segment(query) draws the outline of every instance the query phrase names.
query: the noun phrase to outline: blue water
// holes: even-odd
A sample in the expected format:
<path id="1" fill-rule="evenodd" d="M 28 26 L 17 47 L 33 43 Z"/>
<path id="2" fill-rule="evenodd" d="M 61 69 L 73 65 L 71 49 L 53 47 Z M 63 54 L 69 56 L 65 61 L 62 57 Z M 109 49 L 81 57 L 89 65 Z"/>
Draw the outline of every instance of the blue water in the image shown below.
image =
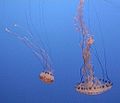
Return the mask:
<path id="1" fill-rule="evenodd" d="M 100 95 L 94 96 L 89 96 L 78 93 L 75 90 L 75 84 L 80 81 L 80 67 L 82 63 L 81 50 L 79 44 L 80 38 L 79 34 L 75 30 L 74 23 L 74 19 L 73 19 L 76 14 L 76 10 L 79 0 L 40 0 L 43 8 L 44 16 L 40 19 L 44 20 L 44 24 L 40 28 L 39 17 L 39 0 L 31 0 L 31 5 L 29 9 L 28 5 L 30 0 L 0 0 L 0 62 L 0 103 L 114 103 L 120 103 L 120 68 L 120 27 L 120 0 L 107 0 L 111 2 L 106 2 L 103 0 L 98 1 L 94 0 L 86 0 L 85 11 L 85 20 L 94 36 L 96 45 L 103 62 L 102 53 L 103 51 L 100 49 L 104 46 L 106 48 L 107 66 L 109 76 L 114 85 L 112 89 Z M 45 47 L 53 62 L 53 67 L 55 75 L 55 81 L 52 85 L 47 85 L 43 83 L 39 80 L 39 74 L 43 69 L 40 62 L 33 54 L 30 48 L 26 47 L 23 43 L 10 34 L 4 31 L 6 27 L 11 27 L 12 24 L 16 23 L 23 26 L 23 27 L 27 28 L 26 16 L 26 12 L 30 11 L 33 24 L 31 27 L 35 34 L 34 41 L 41 40 L 43 43 L 40 44 L 41 47 Z M 97 74 L 101 74 L 96 64 L 94 63 Z M 34 28 L 36 28 L 40 36 L 39 38 Z M 43 33 L 45 29 L 45 33 L 40 34 L 41 30 Z M 103 36 L 101 40 L 101 32 Z M 104 38 L 104 45 L 102 41 Z M 13 26 L 11 30 L 14 30 Z M 30 19 L 27 21 L 31 22 Z"/>

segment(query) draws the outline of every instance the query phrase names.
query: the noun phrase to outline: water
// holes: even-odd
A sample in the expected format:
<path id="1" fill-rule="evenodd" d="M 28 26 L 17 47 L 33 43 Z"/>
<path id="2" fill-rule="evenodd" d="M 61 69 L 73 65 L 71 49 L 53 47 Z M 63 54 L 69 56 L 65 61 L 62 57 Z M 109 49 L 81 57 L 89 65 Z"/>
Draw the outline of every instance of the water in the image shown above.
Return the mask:
<path id="1" fill-rule="evenodd" d="M 6 0 L 0 0 L 0 12 L 1 13 L 0 20 L 0 36 L 1 34 L 0 41 L 0 79 L 1 83 L 0 88 L 0 102 L 3 103 L 97 103 L 105 103 L 112 102 L 119 103 L 120 101 L 119 97 L 120 93 L 119 73 L 120 73 L 119 66 L 120 68 L 120 62 L 119 64 L 120 59 L 119 52 L 120 54 L 119 37 L 120 32 L 119 29 L 120 21 L 119 23 L 120 13 L 119 15 L 120 7 L 119 9 L 120 3 L 118 0 L 109 0 L 111 3 L 107 3 L 102 0 L 100 1 L 94 1 L 96 0 L 90 1 L 86 0 L 85 16 L 85 20 L 94 36 L 96 45 L 102 60 L 105 60 L 102 58 L 103 50 L 102 52 L 101 31 L 103 34 L 103 38 L 105 42 L 104 46 L 105 46 L 106 50 L 107 64 L 108 73 L 110 78 L 114 84 L 112 89 L 109 91 L 100 95 L 94 96 L 89 96 L 78 93 L 75 90 L 75 84 L 80 81 L 80 71 L 79 69 L 82 63 L 81 50 L 79 46 L 79 42 L 80 38 L 79 34 L 75 30 L 73 17 L 76 15 L 76 8 L 79 0 L 69 1 L 65 0 L 55 1 L 45 0 L 43 5 L 44 11 L 44 15 L 43 19 L 45 23 L 40 29 L 39 24 L 39 12 L 38 14 L 39 6 L 39 0 L 31 1 L 32 4 L 31 7 L 32 22 L 34 23 L 34 27 L 31 26 L 34 33 L 36 34 L 34 38 L 35 41 L 42 40 L 43 43 L 39 44 L 47 50 L 52 60 L 55 77 L 55 81 L 52 85 L 47 85 L 43 83 L 39 80 L 39 74 L 43 69 L 40 62 L 34 55 L 30 49 L 26 47 L 23 43 L 5 31 L 5 27 L 11 27 L 12 24 L 16 23 L 23 26 L 23 27 L 27 28 L 26 16 L 26 12 L 28 13 L 29 7 L 28 9 L 28 4 L 30 0 L 10 0 L 12 1 Z M 46 33 L 41 35 L 39 39 L 34 28 L 35 27 L 39 33 L 44 31 L 44 27 Z M 99 70 L 96 63 L 95 65 L 96 69 L 96 73 L 101 74 L 100 68 Z M 95 12 L 96 12 L 100 19 L 100 23 L 99 25 L 98 18 Z M 22 33 L 24 31 L 17 31 Z M 100 25 L 101 27 L 102 31 L 100 29 Z M 90 20 L 89 22 L 88 17 Z"/>

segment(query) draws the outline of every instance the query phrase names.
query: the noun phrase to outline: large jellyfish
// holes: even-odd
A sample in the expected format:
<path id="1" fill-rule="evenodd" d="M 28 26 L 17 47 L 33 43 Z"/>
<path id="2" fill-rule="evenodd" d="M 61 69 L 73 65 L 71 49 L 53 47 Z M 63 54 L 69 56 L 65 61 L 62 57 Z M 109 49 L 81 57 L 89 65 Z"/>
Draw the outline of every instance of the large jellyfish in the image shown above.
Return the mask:
<path id="1" fill-rule="evenodd" d="M 112 82 L 107 78 L 108 79 L 102 78 L 97 78 L 99 77 L 95 76 L 94 69 L 95 69 L 92 63 L 91 53 L 90 49 L 91 51 L 91 46 L 93 45 L 94 41 L 94 39 L 89 30 L 83 18 L 83 14 L 84 2 L 86 0 L 79 0 L 78 10 L 77 12 L 77 16 L 75 17 L 75 21 L 77 26 L 77 30 L 82 34 L 82 40 L 80 44 L 81 49 L 82 47 L 82 52 L 83 64 L 81 69 L 82 75 L 80 83 L 79 82 L 76 86 L 76 91 L 81 93 L 84 94 L 91 95 L 95 95 L 100 94 L 111 89 L 112 85 Z M 101 65 L 102 65 L 99 58 L 98 59 L 98 60 L 100 64 Z"/>
<path id="2" fill-rule="evenodd" d="M 14 24 L 12 27 L 14 27 L 14 29 L 11 28 L 11 27 L 6 27 L 5 30 L 7 32 L 10 34 L 12 34 L 14 36 L 28 47 L 32 50 L 33 54 L 39 59 L 44 69 L 39 75 L 40 80 L 44 82 L 45 83 L 50 84 L 54 82 L 53 66 L 52 65 L 51 60 L 48 54 L 45 49 L 42 48 L 40 44 L 39 46 L 39 43 L 36 43 L 36 41 L 33 36 L 34 36 L 34 34 L 30 28 L 29 30 L 23 29 L 25 28 L 17 24 Z M 16 29 L 16 28 L 20 30 L 21 28 L 23 32 L 24 30 L 24 34 L 18 33 L 14 30 L 15 29 Z M 31 17 L 30 11 L 29 9 L 28 17 L 30 18 L 30 22 L 32 22 Z M 29 26 L 30 26 L 28 22 L 28 18 L 26 18 L 28 25 Z M 39 35 L 43 35 L 44 34 L 39 34 L 37 38 L 39 38 Z M 42 18 L 42 16 L 43 15 L 38 15 L 41 16 L 40 18 Z M 39 1 L 39 6 L 41 6 L 40 3 Z"/>

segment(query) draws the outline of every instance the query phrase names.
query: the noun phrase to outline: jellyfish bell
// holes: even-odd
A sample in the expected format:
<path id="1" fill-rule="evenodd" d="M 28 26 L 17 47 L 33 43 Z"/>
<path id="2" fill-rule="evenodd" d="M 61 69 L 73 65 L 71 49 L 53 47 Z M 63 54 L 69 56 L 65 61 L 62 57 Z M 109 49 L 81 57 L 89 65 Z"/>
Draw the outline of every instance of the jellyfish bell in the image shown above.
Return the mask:
<path id="1" fill-rule="evenodd" d="M 110 89 L 111 89 L 113 84 L 112 83 L 111 81 L 107 80 L 105 82 L 98 80 L 94 80 L 96 81 L 91 81 L 87 82 L 85 81 L 81 82 L 75 86 L 76 91 L 83 94 L 90 95 L 97 95 L 109 90 Z"/>
<path id="2" fill-rule="evenodd" d="M 54 76 L 52 71 L 46 70 L 48 71 L 42 71 L 39 76 L 40 80 L 44 82 L 45 83 L 50 84 L 54 82 Z"/>

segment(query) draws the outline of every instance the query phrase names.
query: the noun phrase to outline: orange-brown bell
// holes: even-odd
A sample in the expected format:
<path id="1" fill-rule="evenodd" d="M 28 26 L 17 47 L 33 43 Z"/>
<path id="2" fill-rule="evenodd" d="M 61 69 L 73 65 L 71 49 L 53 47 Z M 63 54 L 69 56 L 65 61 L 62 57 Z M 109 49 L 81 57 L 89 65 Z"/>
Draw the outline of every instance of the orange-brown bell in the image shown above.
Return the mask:
<path id="1" fill-rule="evenodd" d="M 44 71 L 40 73 L 40 80 L 41 80 L 45 83 L 49 84 L 53 82 L 54 80 L 54 76 L 52 72 L 50 71 Z"/>

